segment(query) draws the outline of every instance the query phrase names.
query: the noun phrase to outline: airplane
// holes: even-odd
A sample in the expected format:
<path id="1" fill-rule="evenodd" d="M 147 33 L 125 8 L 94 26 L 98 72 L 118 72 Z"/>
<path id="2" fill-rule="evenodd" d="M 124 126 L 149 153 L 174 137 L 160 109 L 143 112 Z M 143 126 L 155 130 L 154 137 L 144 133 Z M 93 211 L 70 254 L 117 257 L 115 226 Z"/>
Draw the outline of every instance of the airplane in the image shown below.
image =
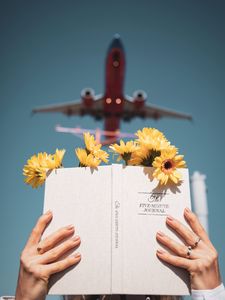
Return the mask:
<path id="1" fill-rule="evenodd" d="M 120 36 L 116 33 L 108 49 L 105 67 L 105 91 L 103 95 L 95 95 L 93 88 L 86 88 L 81 91 L 81 101 L 76 101 L 39 107 L 33 109 L 33 113 L 46 112 L 59 112 L 69 116 L 75 115 L 82 116 L 89 115 L 98 120 L 104 119 L 104 125 L 105 137 L 107 137 L 107 132 L 115 132 L 115 136 L 117 136 L 120 128 L 120 121 L 130 121 L 136 117 L 145 118 L 159 119 L 163 117 L 170 117 L 191 120 L 193 116 L 175 111 L 149 104 L 149 105 L 146 104 L 147 96 L 146 92 L 139 90 L 135 91 L 132 97 L 124 95 L 125 63 L 125 51 Z"/>

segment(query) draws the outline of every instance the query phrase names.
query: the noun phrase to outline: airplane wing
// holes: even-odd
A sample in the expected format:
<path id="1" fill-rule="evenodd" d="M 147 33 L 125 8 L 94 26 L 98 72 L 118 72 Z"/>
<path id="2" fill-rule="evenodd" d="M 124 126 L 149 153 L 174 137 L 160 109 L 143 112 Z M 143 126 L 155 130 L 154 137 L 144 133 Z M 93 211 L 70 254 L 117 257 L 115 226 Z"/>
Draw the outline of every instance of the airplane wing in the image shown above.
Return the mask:
<path id="1" fill-rule="evenodd" d="M 146 106 L 145 101 L 142 106 L 138 107 L 136 106 L 134 101 L 132 101 L 132 97 L 126 96 L 124 108 L 124 112 L 125 120 L 127 119 L 127 120 L 131 119 L 135 117 L 148 118 L 157 119 L 165 117 L 177 118 L 182 119 L 192 120 L 192 116 L 188 114 L 165 108 L 154 106 L 156 105 L 147 105 Z"/>
<path id="2" fill-rule="evenodd" d="M 45 112 L 58 112 L 63 113 L 67 115 L 79 115 L 83 105 L 82 104 L 81 102 L 68 102 L 70 103 L 55 104 L 47 106 L 43 106 L 35 108 L 31 111 L 34 113 Z"/>
<path id="3" fill-rule="evenodd" d="M 149 106 L 145 106 L 143 109 L 145 116 L 145 117 L 150 118 L 158 119 L 164 117 L 169 117 L 183 119 L 192 120 L 192 116 L 191 115 L 176 111 L 165 108 L 161 108 L 156 106 L 151 105 Z"/>
<path id="4" fill-rule="evenodd" d="M 90 106 L 85 104 L 82 100 L 80 101 L 76 101 L 58 104 L 53 104 L 53 105 L 37 107 L 32 110 L 33 113 L 56 112 L 62 113 L 68 116 L 75 115 L 82 115 L 91 114 L 95 115 L 96 112 L 96 114 L 101 110 L 102 110 L 103 103 L 102 99 L 103 100 L 101 95 L 98 96 L 97 95 Z"/>

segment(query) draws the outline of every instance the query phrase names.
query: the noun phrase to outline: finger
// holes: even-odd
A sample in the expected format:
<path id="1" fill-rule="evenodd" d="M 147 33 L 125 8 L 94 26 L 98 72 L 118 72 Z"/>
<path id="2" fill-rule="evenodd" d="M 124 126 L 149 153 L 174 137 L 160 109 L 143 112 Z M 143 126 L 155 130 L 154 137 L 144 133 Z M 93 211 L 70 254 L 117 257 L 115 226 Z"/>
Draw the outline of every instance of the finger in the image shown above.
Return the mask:
<path id="1" fill-rule="evenodd" d="M 57 273 L 66 269 L 78 263 L 81 259 L 81 254 L 79 253 L 75 253 L 77 254 L 68 257 L 64 259 L 54 263 L 46 265 L 45 267 L 49 275 L 51 275 Z"/>
<path id="2" fill-rule="evenodd" d="M 68 240 L 55 248 L 48 251 L 42 255 L 40 257 L 40 263 L 43 264 L 48 264 L 56 261 L 61 257 L 67 253 L 69 251 L 79 246 L 80 244 L 80 237 L 76 236 L 69 240 Z"/>
<path id="3" fill-rule="evenodd" d="M 157 240 L 162 244 L 164 245 L 173 252 L 177 255 L 185 258 L 189 258 L 187 252 L 188 254 L 188 250 L 187 246 L 185 246 L 175 241 L 163 233 L 164 232 L 159 231 L 156 236 Z M 192 250 L 191 254 L 191 258 L 193 258 L 193 259 L 197 258 L 194 251 Z"/>
<path id="4" fill-rule="evenodd" d="M 168 216 L 166 220 L 167 225 L 172 228 L 175 232 L 179 234 L 187 245 L 189 245 L 194 246 L 196 241 L 197 241 L 198 237 L 194 232 L 193 232 L 186 226 L 176 219 L 170 216 Z"/>
<path id="5" fill-rule="evenodd" d="M 185 258 L 173 255 L 161 249 L 159 250 L 157 250 L 156 255 L 162 260 L 174 266 L 186 269 L 188 270 L 190 268 L 191 262 L 190 260 Z"/>
<path id="6" fill-rule="evenodd" d="M 47 251 L 51 249 L 64 239 L 69 237 L 70 236 L 74 233 L 74 227 L 72 224 L 65 227 L 61 228 L 44 239 L 38 244 L 38 248 L 37 249 L 39 254 L 42 254 Z"/>
<path id="7" fill-rule="evenodd" d="M 25 247 L 27 248 L 32 246 L 36 244 L 40 241 L 42 235 L 49 222 L 51 221 L 52 217 L 52 212 L 50 211 L 48 211 L 39 218 L 29 237 Z"/>
<path id="8" fill-rule="evenodd" d="M 186 220 L 195 234 L 201 238 L 204 242 L 214 249 L 214 248 L 208 237 L 208 236 L 205 230 L 199 221 L 197 217 L 189 208 L 185 208 L 184 212 L 184 216 Z"/>

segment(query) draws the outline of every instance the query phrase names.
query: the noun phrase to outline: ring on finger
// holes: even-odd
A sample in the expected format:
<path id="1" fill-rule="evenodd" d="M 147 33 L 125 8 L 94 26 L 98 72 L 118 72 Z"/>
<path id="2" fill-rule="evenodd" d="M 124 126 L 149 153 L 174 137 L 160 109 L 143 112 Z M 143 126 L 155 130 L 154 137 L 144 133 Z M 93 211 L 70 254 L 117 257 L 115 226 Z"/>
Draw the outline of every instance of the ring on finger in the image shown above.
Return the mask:
<path id="1" fill-rule="evenodd" d="M 43 254 L 43 248 L 39 246 L 36 248 L 36 249 L 38 253 L 39 254 Z"/>
<path id="2" fill-rule="evenodd" d="M 196 248 L 201 240 L 200 236 L 199 238 L 198 236 L 197 239 L 193 246 L 192 245 L 192 249 Z"/>
<path id="3" fill-rule="evenodd" d="M 192 246 L 188 246 L 187 249 L 188 249 L 186 254 L 188 259 L 190 259 L 192 248 Z"/>

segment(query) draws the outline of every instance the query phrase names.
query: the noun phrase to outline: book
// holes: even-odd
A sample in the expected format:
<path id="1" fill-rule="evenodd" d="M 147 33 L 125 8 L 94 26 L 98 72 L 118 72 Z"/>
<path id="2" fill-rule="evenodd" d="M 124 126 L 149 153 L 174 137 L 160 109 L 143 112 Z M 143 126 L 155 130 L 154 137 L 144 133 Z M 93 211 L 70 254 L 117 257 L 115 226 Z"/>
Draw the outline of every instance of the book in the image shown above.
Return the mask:
<path id="1" fill-rule="evenodd" d="M 182 180 L 179 185 L 172 185 L 160 186 L 157 181 L 152 175 L 154 169 L 149 167 L 129 166 L 125 167 L 119 164 L 115 164 L 108 166 L 101 166 L 94 170 L 90 168 L 63 168 L 52 171 L 48 176 L 45 187 L 44 212 L 50 209 L 53 213 L 53 219 L 44 233 L 44 237 L 60 228 L 69 224 L 74 224 L 76 233 L 81 237 L 81 244 L 78 250 L 82 256 L 80 263 L 66 271 L 51 276 L 49 294 L 61 295 L 102 294 L 158 295 L 188 295 L 190 290 L 189 275 L 185 270 L 171 266 L 161 261 L 156 255 L 156 250 L 163 247 L 156 241 L 156 232 L 160 230 L 179 242 L 179 237 L 167 227 L 165 222 L 168 214 L 185 223 L 183 212 L 185 207 L 190 207 L 190 194 L 188 169 L 180 169 Z"/>

